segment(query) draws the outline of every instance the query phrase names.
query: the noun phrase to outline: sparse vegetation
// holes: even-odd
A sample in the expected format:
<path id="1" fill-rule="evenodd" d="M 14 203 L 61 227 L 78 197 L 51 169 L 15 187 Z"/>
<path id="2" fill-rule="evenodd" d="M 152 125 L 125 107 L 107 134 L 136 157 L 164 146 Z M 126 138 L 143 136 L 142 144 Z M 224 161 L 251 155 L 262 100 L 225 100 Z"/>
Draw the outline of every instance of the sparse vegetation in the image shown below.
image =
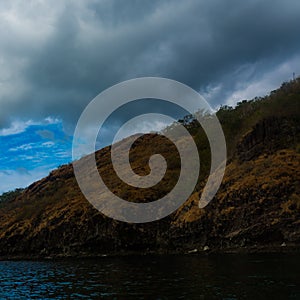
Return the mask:
<path id="1" fill-rule="evenodd" d="M 70 255 L 89 253 L 123 252 L 136 250 L 144 252 L 150 251 L 185 251 L 184 247 L 201 249 L 208 244 L 210 249 L 224 249 L 270 245 L 281 245 L 284 241 L 288 245 L 300 245 L 299 221 L 300 217 L 299 191 L 300 171 L 299 136 L 300 130 L 300 78 L 283 84 L 280 89 L 263 98 L 256 98 L 250 101 L 241 101 L 236 107 L 222 106 L 217 113 L 225 134 L 228 151 L 228 163 L 222 186 L 212 202 L 202 210 L 198 209 L 198 201 L 210 167 L 210 150 L 206 136 L 199 124 L 190 115 L 180 121 L 190 132 L 198 146 L 201 162 L 201 174 L 195 190 L 189 199 L 172 215 L 157 222 L 139 225 L 122 223 L 109 219 L 94 209 L 84 198 L 80 191 L 73 174 L 72 165 L 65 165 L 53 171 L 45 178 L 23 190 L 18 190 L 3 194 L 0 198 L 0 255 L 32 253 L 45 255 L 65 253 L 66 248 Z M 169 192 L 177 181 L 180 169 L 180 161 L 173 148 L 161 135 L 150 134 L 136 140 L 130 152 L 130 162 L 136 174 L 145 175 L 149 173 L 148 159 L 152 154 L 160 153 L 167 159 L 168 169 L 162 182 L 152 188 L 139 190 L 124 184 L 116 175 L 110 162 L 110 146 L 95 153 L 99 171 L 108 186 L 115 194 L 135 202 L 146 202 L 155 200 Z M 120 153 L 130 138 L 118 143 Z M 168 130 L 178 126 L 174 123 Z"/>
<path id="2" fill-rule="evenodd" d="M 13 200 L 23 192 L 25 190 L 22 188 L 17 188 L 17 189 L 3 193 L 4 194 L 0 195 L 0 203 L 7 202 Z"/>

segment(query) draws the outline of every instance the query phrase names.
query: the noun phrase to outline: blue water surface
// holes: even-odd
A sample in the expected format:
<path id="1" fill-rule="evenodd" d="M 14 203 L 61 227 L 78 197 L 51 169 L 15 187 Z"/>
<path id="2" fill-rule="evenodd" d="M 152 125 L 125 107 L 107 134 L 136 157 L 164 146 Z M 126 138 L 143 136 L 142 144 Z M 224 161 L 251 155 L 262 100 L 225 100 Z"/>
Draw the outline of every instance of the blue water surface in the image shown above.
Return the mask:
<path id="1" fill-rule="evenodd" d="M 45 261 L 0 261 L 0 299 L 229 299 L 300 299 L 300 255 L 276 254 L 278 255 L 261 255 L 226 255 L 192 256 L 185 255 L 153 256 L 106 257 L 90 259 L 72 259 Z"/>

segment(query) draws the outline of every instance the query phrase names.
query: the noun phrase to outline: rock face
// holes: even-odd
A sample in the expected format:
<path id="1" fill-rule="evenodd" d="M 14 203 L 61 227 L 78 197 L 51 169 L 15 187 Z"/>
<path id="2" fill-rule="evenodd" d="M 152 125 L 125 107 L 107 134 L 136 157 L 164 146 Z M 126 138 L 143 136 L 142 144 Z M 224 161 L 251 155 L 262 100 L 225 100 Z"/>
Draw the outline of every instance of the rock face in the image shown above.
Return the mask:
<path id="1" fill-rule="evenodd" d="M 299 133 L 299 128 L 296 121 L 294 122 L 286 118 L 270 117 L 272 118 L 265 119 L 255 125 L 252 130 L 245 135 L 241 141 L 237 146 L 237 152 L 240 159 L 242 161 L 254 159 L 262 153 L 273 153 L 277 150 L 285 147 L 285 145 L 290 145 L 297 137 L 297 130 Z"/>
<path id="2" fill-rule="evenodd" d="M 12 199 L 0 203 L 0 257 L 65 256 L 140 253 L 174 253 L 178 252 L 189 253 L 219 251 L 249 251 L 300 248 L 300 200 L 299 193 L 300 165 L 299 143 L 300 121 L 299 114 L 300 92 L 300 81 L 298 80 L 284 85 L 278 91 L 263 99 L 242 103 L 234 109 L 228 108 L 219 110 L 218 115 L 223 126 L 229 150 L 227 167 L 223 182 L 215 198 L 203 209 L 198 208 L 199 196 L 205 183 L 205 176 L 199 177 L 199 182 L 193 194 L 175 213 L 159 221 L 143 224 L 131 224 L 120 222 L 107 218 L 91 206 L 80 192 L 73 173 L 72 165 L 65 165 L 53 171 L 45 178 L 32 184 Z M 149 172 L 147 162 L 152 153 L 160 153 L 165 156 L 168 163 L 168 171 L 160 185 L 141 191 L 126 186 L 115 176 L 110 159 L 110 146 L 96 152 L 100 175 L 105 173 L 106 183 L 114 193 L 129 201 L 152 201 L 167 193 L 176 183 L 180 169 L 177 156 L 170 151 L 172 146 L 159 135 L 146 135 L 134 144 L 130 155 L 133 168 L 140 176 Z M 209 157 L 207 146 L 199 125 L 194 122 L 188 125 L 199 147 L 200 156 Z M 209 158 L 202 163 L 204 170 L 209 168 Z M 119 145 L 122 152 L 122 145 L 126 140 Z"/>

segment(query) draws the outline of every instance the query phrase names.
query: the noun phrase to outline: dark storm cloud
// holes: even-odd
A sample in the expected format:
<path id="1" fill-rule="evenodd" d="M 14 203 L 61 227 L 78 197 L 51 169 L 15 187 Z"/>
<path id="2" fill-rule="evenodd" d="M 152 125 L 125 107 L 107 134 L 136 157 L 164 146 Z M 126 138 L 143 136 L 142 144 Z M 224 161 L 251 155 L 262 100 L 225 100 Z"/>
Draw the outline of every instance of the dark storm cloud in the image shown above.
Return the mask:
<path id="1" fill-rule="evenodd" d="M 27 2 L 22 6 L 15 4 L 0 4 L 0 28 L 0 64 L 2 71 L 0 69 L 0 127 L 8 126 L 13 119 L 41 119 L 50 116 L 62 118 L 66 127 L 72 129 L 83 109 L 91 99 L 104 89 L 123 80 L 141 76 L 161 76 L 178 80 L 204 93 L 213 105 L 229 102 L 232 97 L 246 97 L 255 92 L 266 92 L 273 80 L 277 86 L 291 71 L 300 72 L 299 52 L 300 4 L 299 0 L 275 1 L 245 1 L 235 0 L 221 1 L 217 0 L 205 1 L 193 0 L 185 1 L 112 1 L 82 1 L 48 2 L 38 5 L 34 2 Z"/>

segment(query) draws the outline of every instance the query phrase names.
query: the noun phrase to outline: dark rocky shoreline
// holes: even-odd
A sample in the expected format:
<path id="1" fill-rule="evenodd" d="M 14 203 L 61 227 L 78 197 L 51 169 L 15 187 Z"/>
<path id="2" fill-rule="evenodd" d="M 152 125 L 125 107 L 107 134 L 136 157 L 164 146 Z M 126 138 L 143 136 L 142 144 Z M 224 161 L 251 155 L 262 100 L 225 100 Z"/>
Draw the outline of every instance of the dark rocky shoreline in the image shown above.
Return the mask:
<path id="1" fill-rule="evenodd" d="M 156 252 L 152 251 L 142 253 L 136 251 L 124 252 L 101 254 L 92 254 L 86 253 L 72 254 L 54 254 L 50 256 L 36 255 L 16 255 L 0 256 L 0 261 L 12 261 L 29 260 L 33 261 L 48 260 L 80 259 L 99 258 L 127 257 L 128 256 L 150 256 L 179 255 L 207 256 L 220 255 L 242 255 L 265 254 L 289 254 L 296 255 L 300 254 L 300 245 L 293 244 L 295 245 L 277 246 L 279 245 L 257 246 L 238 248 L 230 248 L 222 250 L 218 249 L 211 249 L 207 250 L 199 249 L 192 249 L 186 252 L 174 251 L 167 252 L 165 251 Z"/>

